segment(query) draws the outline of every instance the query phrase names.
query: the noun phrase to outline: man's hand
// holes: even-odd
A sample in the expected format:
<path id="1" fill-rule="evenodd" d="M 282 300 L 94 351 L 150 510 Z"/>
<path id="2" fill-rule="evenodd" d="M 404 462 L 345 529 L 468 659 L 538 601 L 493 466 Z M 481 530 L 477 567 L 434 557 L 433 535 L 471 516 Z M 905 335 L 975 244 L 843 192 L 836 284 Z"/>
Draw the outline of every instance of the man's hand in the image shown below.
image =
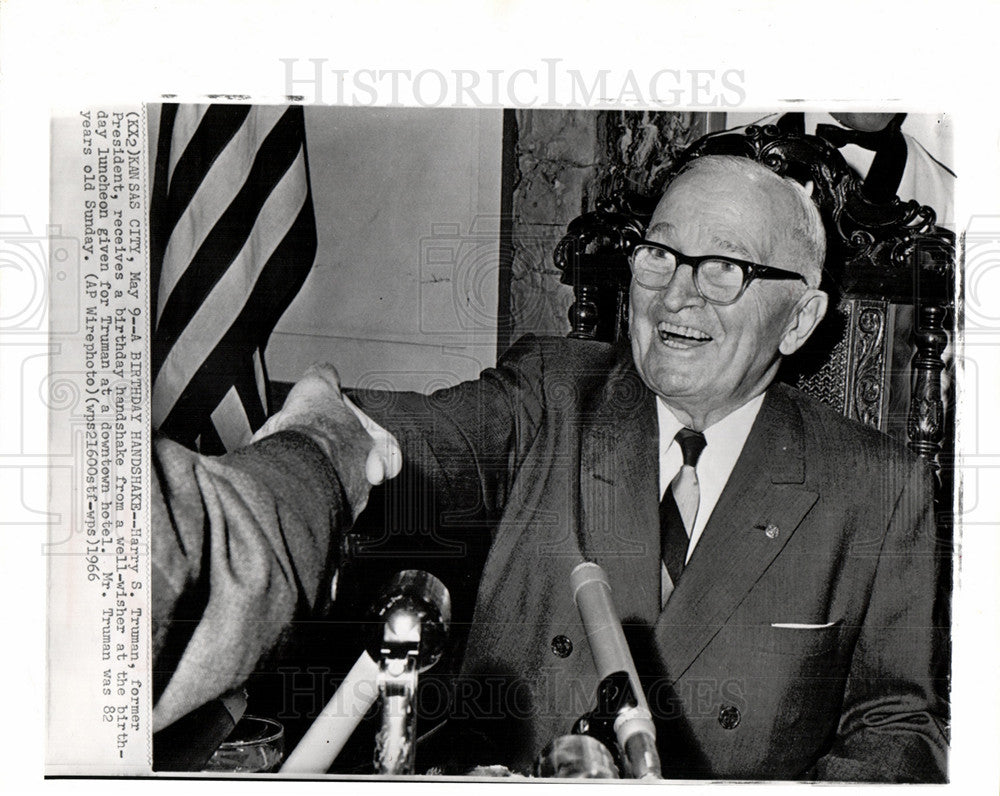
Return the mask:
<path id="1" fill-rule="evenodd" d="M 370 488 L 398 475 L 402 464 L 401 452 L 396 439 L 341 394 L 337 371 L 330 364 L 318 364 L 310 367 L 292 389 L 282 409 L 270 418 L 254 436 L 254 441 L 280 431 L 291 430 L 306 434 L 318 444 L 333 464 L 345 490 L 355 519 L 366 506 Z"/>

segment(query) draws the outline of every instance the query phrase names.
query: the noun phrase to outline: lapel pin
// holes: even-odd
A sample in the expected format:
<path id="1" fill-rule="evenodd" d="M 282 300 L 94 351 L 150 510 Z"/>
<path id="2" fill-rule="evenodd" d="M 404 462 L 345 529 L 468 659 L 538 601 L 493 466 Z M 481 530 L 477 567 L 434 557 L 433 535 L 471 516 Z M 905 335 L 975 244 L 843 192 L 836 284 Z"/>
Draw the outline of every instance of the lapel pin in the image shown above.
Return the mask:
<path id="1" fill-rule="evenodd" d="M 755 525 L 754 528 L 759 530 L 763 530 L 766 536 L 770 539 L 776 539 L 780 532 L 780 529 L 776 525 L 769 523 L 766 525 Z"/>

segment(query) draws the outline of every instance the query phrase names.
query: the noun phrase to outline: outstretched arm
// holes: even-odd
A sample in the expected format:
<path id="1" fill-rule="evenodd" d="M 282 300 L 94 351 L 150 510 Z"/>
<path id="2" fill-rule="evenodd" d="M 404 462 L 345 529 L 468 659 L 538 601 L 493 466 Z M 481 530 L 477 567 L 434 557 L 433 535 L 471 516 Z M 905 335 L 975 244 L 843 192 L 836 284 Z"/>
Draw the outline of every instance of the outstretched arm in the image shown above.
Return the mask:
<path id="1" fill-rule="evenodd" d="M 262 656 L 271 649 L 294 616 L 312 611 L 326 596 L 336 564 L 339 537 L 365 505 L 371 485 L 398 473 L 400 456 L 393 440 L 371 424 L 372 436 L 342 399 L 333 369 L 322 367 L 310 371 L 292 390 L 283 410 L 271 419 L 256 443 L 224 457 L 204 457 L 164 438 L 154 441 L 152 576 L 154 686 L 159 693 L 154 709 L 154 732 L 202 704 L 243 683 Z"/>

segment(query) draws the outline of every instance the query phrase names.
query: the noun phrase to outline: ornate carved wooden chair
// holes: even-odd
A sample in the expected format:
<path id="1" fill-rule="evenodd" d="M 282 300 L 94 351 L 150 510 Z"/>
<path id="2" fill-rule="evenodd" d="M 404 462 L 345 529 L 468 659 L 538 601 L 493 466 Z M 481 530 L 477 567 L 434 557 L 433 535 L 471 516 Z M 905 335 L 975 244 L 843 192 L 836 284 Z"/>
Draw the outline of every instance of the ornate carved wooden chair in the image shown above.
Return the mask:
<path id="1" fill-rule="evenodd" d="M 779 377 L 856 419 L 898 437 L 935 467 L 939 477 L 939 516 L 946 525 L 950 519 L 953 459 L 953 404 L 948 397 L 951 379 L 941 375 L 954 320 L 954 234 L 935 225 L 935 211 L 912 200 L 875 204 L 864 195 L 861 182 L 837 150 L 819 138 L 782 132 L 777 127 L 749 127 L 744 132 L 707 136 L 694 143 L 674 164 L 673 173 L 695 158 L 710 154 L 746 156 L 804 184 L 810 180 L 829 235 L 824 284 L 834 308 L 805 348 L 786 362 Z M 597 210 L 575 218 L 553 254 L 563 282 L 572 286 L 576 300 L 570 310 L 571 336 L 612 341 L 626 335 L 630 272 L 627 256 L 642 235 L 658 198 L 619 193 L 597 202 Z"/>

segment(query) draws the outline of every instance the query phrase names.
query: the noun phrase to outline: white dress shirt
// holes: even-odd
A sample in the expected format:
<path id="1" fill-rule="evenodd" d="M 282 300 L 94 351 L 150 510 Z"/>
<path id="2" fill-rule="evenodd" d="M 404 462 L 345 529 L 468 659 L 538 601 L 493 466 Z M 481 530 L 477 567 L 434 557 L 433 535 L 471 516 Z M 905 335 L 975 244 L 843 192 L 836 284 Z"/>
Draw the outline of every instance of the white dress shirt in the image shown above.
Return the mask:
<path id="1" fill-rule="evenodd" d="M 707 443 L 699 458 L 696 469 L 699 486 L 699 504 L 694 526 L 691 533 L 685 561 L 689 560 L 741 452 L 764 399 L 762 393 L 703 431 Z M 667 405 L 658 397 L 656 403 L 659 432 L 659 483 L 661 500 L 683 463 L 681 450 L 674 438 L 683 425 L 673 414 Z"/>

